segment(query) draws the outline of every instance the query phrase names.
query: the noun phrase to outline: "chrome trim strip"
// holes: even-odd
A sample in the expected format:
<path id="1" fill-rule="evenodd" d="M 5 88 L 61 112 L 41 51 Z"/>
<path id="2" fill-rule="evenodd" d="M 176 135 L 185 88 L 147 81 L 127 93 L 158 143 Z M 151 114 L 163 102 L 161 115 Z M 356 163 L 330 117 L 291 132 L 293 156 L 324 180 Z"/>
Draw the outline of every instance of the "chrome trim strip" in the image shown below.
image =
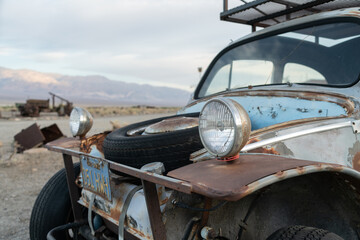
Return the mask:
<path id="1" fill-rule="evenodd" d="M 342 128 L 347 127 L 352 127 L 354 122 L 355 123 L 359 123 L 360 119 L 356 121 L 348 121 L 340 123 L 337 123 L 319 127 L 303 130 L 297 132 L 286 134 L 282 136 L 279 136 L 268 139 L 266 139 L 253 143 L 246 145 L 240 152 L 244 152 L 259 148 L 268 145 L 272 144 L 289 139 L 290 139 L 310 134 L 322 132 L 330 130 Z"/>

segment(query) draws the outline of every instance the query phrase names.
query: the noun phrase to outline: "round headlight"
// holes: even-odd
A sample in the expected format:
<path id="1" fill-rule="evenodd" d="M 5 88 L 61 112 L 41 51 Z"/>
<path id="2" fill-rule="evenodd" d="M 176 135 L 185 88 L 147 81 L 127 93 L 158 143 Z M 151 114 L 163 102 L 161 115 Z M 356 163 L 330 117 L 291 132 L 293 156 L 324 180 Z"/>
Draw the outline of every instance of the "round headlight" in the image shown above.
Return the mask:
<path id="1" fill-rule="evenodd" d="M 248 114 L 241 105 L 233 100 L 224 98 L 217 98 L 207 102 L 200 113 L 199 122 L 199 129 L 200 137 L 204 146 L 210 154 L 220 158 L 232 157 L 238 154 L 247 142 L 249 138 L 251 130 L 251 123 Z"/>
<path id="2" fill-rule="evenodd" d="M 90 113 L 84 109 L 78 107 L 74 107 L 70 115 L 70 129 L 73 136 L 84 136 L 91 128 L 93 123 L 93 119 Z"/>

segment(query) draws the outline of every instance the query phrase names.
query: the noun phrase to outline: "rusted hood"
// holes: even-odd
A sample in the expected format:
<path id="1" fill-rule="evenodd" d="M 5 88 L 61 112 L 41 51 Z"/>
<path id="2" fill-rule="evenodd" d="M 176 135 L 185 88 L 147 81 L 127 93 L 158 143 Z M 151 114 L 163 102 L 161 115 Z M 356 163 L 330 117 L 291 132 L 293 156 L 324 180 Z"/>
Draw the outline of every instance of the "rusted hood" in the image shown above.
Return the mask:
<path id="1" fill-rule="evenodd" d="M 248 185 L 266 177 L 272 175 L 280 180 L 285 178 L 283 171 L 291 169 L 295 169 L 298 171 L 299 175 L 303 173 L 303 167 L 312 165 L 321 168 L 321 163 L 275 156 L 259 154 L 251 154 L 247 155 L 241 155 L 239 159 L 232 162 L 224 162 L 216 160 L 209 160 L 188 165 L 170 172 L 166 175 L 189 182 L 192 186 L 192 191 L 208 197 L 233 201 L 236 201 L 251 193 Z M 342 166 L 333 164 L 333 167 L 341 169 Z"/>

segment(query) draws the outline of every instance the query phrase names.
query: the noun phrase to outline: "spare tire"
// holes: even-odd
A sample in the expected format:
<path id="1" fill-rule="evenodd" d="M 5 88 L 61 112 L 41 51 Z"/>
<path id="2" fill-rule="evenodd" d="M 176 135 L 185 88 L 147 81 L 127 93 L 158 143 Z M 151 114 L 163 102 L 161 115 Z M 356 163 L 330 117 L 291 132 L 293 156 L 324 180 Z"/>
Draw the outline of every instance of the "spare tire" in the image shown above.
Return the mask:
<path id="1" fill-rule="evenodd" d="M 106 159 L 136 168 L 140 168 L 147 163 L 156 162 L 162 162 L 165 167 L 165 171 L 167 172 L 191 163 L 189 160 L 190 154 L 203 148 L 199 135 L 198 127 L 191 127 L 191 128 L 156 134 L 144 135 L 129 135 L 128 132 L 162 121 L 162 120 L 177 117 L 198 117 L 200 113 L 187 114 L 177 115 L 154 119 L 129 125 L 125 127 L 118 129 L 107 135 L 104 141 L 103 146 L 104 154 Z"/>

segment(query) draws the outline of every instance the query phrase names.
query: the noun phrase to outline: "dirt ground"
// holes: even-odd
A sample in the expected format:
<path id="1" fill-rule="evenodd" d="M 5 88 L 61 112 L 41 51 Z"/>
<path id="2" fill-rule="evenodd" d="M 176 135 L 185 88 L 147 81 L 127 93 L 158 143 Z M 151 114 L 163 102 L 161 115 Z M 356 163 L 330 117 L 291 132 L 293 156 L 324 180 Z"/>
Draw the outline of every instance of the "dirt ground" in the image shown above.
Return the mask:
<path id="1" fill-rule="evenodd" d="M 32 207 L 40 190 L 51 176 L 63 167 L 61 154 L 48 151 L 44 148 L 30 149 L 21 154 L 14 153 L 13 142 L 13 136 L 17 133 L 36 122 L 41 127 L 45 127 L 50 125 L 56 123 L 64 134 L 69 136 L 70 134 L 68 123 L 68 118 L 50 117 L 43 117 L 36 119 L 32 118 L 3 120 L 0 119 L 0 208 L 1 212 L 0 217 L 0 240 L 16 239 L 23 240 L 29 239 L 29 223 Z M 112 125 L 110 121 L 116 122 L 121 125 L 124 125 L 145 120 L 174 114 L 156 114 L 137 116 L 105 117 L 95 119 L 93 128 L 89 134 L 96 133 L 112 129 Z"/>

